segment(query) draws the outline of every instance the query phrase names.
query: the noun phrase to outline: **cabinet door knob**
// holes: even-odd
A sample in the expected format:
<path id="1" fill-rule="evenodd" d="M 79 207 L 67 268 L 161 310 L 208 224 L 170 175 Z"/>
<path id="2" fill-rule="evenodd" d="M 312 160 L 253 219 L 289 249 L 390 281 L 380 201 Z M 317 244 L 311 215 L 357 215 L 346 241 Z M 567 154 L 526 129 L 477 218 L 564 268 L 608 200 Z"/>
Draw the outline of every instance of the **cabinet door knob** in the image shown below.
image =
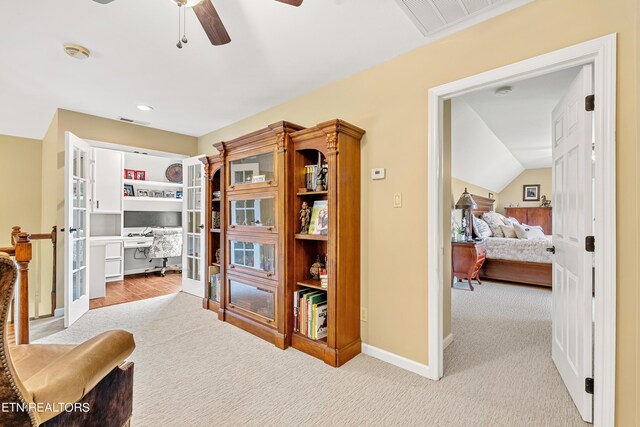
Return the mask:
<path id="1" fill-rule="evenodd" d="M 236 266 L 232 264 L 228 267 L 231 269 L 234 269 L 235 267 Z"/>
<path id="2" fill-rule="evenodd" d="M 230 225 L 229 228 L 234 229 L 237 227 L 234 225 Z"/>
<path id="3" fill-rule="evenodd" d="M 272 277 L 274 274 L 270 272 L 265 275 L 268 277 Z"/>

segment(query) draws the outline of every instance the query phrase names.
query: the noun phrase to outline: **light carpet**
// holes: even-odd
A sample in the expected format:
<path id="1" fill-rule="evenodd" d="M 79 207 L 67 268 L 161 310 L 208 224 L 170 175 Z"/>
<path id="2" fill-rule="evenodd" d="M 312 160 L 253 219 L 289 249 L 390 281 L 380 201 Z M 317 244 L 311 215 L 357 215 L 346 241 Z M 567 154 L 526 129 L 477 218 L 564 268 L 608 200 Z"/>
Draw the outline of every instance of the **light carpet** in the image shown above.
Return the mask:
<path id="1" fill-rule="evenodd" d="M 135 362 L 133 426 L 205 426 L 209 425 L 246 426 L 320 425 L 329 426 L 375 425 L 384 426 L 570 426 L 583 424 L 550 359 L 550 293 L 546 290 L 485 283 L 474 292 L 453 289 L 453 342 L 445 352 L 445 379 L 435 382 L 365 355 L 360 355 L 337 370 L 294 349 L 280 350 L 268 343 L 217 319 L 214 313 L 202 309 L 198 298 L 182 293 L 92 310 L 70 328 L 39 340 L 38 343 L 77 343 L 108 329 L 120 328 L 132 331 L 138 345 L 131 359 Z"/>

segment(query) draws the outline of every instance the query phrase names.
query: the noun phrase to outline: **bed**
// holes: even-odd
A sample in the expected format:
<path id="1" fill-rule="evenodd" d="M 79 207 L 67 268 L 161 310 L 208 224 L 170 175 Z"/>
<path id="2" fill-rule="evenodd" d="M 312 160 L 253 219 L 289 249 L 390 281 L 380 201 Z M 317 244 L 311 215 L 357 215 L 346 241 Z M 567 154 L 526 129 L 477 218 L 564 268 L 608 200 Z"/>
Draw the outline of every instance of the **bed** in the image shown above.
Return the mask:
<path id="1" fill-rule="evenodd" d="M 546 250 L 552 246 L 551 237 L 546 235 L 544 239 L 532 240 L 497 237 L 487 237 L 484 242 L 487 252 L 485 261 L 479 272 L 480 279 L 489 279 L 552 287 L 552 254 Z M 479 208 L 471 211 L 474 216 L 481 217 L 484 213 L 493 211 L 494 200 L 478 195 L 472 195 Z"/>

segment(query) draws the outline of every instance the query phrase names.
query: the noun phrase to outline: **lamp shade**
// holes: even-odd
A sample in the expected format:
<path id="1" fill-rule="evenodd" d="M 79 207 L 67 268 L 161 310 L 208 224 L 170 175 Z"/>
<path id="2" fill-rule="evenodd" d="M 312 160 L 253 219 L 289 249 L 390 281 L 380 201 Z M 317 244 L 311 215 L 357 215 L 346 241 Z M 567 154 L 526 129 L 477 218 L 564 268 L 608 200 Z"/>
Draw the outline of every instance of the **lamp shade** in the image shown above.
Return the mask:
<path id="1" fill-rule="evenodd" d="M 477 209 L 477 205 L 475 201 L 469 193 L 468 192 L 466 187 L 464 192 L 463 192 L 455 206 L 456 209 Z"/>

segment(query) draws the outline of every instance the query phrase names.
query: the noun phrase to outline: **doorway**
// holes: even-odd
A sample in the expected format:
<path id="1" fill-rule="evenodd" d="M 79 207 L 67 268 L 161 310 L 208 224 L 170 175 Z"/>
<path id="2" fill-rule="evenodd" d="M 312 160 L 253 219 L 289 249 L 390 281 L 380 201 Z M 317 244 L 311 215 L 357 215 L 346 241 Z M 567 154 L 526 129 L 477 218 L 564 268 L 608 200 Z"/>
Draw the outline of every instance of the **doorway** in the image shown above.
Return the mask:
<path id="1" fill-rule="evenodd" d="M 591 381 L 597 385 L 593 391 L 593 420 L 595 425 L 613 425 L 614 408 L 615 356 L 615 268 L 616 264 L 615 241 L 615 52 L 616 39 L 615 35 L 610 35 L 441 86 L 430 90 L 428 206 L 429 204 L 429 283 L 439 284 L 429 287 L 429 367 L 434 378 L 441 378 L 443 374 L 443 275 L 444 241 L 443 230 L 444 186 L 443 135 L 444 131 L 443 110 L 445 101 L 460 95 L 501 83 L 505 85 L 552 72 L 592 63 L 595 100 L 599 100 L 594 111 L 594 149 L 597 161 L 594 170 L 595 199 L 594 204 L 595 217 L 593 234 L 598 244 L 593 255 L 595 268 L 594 281 L 594 326 L 593 379 L 585 378 L 586 385 Z M 589 351 L 583 348 L 579 351 Z"/>

